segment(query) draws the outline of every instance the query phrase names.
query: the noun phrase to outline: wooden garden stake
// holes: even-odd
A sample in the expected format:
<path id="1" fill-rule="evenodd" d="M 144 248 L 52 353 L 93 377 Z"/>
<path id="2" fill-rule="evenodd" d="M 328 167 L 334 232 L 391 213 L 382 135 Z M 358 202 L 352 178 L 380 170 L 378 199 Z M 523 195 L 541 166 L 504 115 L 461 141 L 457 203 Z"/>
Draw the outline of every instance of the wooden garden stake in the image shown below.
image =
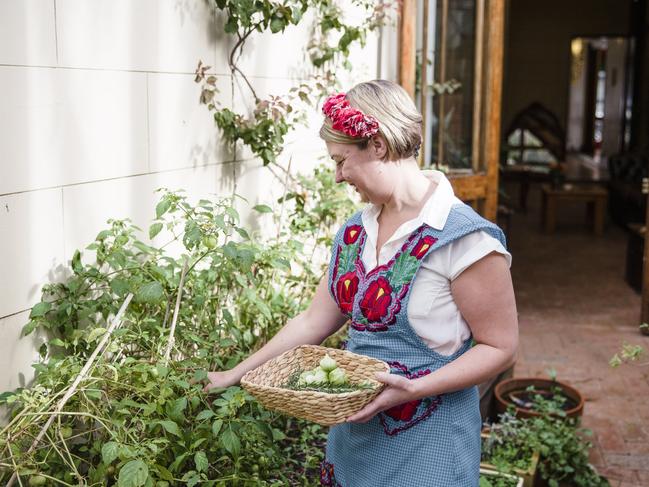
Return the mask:
<path id="1" fill-rule="evenodd" d="M 57 416 L 57 413 L 61 412 L 66 403 L 74 394 L 81 381 L 85 379 L 93 364 L 98 355 L 104 351 L 104 348 L 114 330 L 121 325 L 121 319 L 134 294 L 129 293 L 112 322 L 103 336 L 101 340 L 72 384 L 65 394 L 60 400 L 54 410 L 54 414 L 52 414 L 35 438 L 27 452 L 27 455 L 33 451 L 45 434 L 47 430 Z M 11 487 L 17 479 L 17 472 L 14 472 L 6 487 Z"/>
<path id="2" fill-rule="evenodd" d="M 183 269 L 181 274 L 176 302 L 170 330 L 170 334 L 169 339 L 166 350 L 164 356 L 164 360 L 166 363 L 169 359 L 172 348 L 175 340 L 174 336 L 180 305 L 184 284 L 185 277 L 188 269 L 188 258 L 186 257 Z"/>

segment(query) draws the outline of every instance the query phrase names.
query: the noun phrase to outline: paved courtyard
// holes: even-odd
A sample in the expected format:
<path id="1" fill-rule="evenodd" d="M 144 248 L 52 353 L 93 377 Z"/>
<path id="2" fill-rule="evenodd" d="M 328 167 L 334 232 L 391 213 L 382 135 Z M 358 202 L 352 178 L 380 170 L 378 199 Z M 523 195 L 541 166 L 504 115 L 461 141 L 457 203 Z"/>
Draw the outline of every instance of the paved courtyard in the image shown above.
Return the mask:
<path id="1" fill-rule="evenodd" d="M 624 281 L 626 232 L 609 222 L 603 237 L 595 237 L 586 223 L 584 205 L 567 206 L 558 212 L 557 231 L 551 236 L 540 232 L 539 192 L 536 187 L 530 192 L 528 214 L 519 211 L 513 216 L 510 245 L 513 256 L 512 272 L 517 298 L 521 337 L 520 352 L 514 375 L 547 377 L 547 368 L 555 368 L 558 378 L 578 388 L 586 396 L 583 425 L 594 431 L 591 460 L 601 473 L 608 477 L 613 487 L 649 486 L 649 338 L 639 334 L 640 298 Z M 646 366 L 626 365 L 613 369 L 607 363 L 624 342 L 644 345 L 647 352 L 641 361 Z M 512 188 L 511 194 L 516 201 L 516 191 Z"/>

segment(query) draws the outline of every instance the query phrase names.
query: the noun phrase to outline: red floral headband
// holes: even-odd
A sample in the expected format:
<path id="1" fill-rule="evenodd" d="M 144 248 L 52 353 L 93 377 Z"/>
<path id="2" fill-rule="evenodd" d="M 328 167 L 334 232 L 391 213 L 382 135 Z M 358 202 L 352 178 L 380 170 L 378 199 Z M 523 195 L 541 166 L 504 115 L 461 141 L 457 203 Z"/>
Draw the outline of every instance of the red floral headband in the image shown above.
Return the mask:
<path id="1" fill-rule="evenodd" d="M 343 92 L 329 96 L 325 101 L 322 108 L 323 112 L 332 122 L 332 128 L 342 132 L 351 137 L 369 138 L 377 133 L 379 129 L 379 123 L 374 117 L 364 114 L 359 110 L 351 107 Z"/>

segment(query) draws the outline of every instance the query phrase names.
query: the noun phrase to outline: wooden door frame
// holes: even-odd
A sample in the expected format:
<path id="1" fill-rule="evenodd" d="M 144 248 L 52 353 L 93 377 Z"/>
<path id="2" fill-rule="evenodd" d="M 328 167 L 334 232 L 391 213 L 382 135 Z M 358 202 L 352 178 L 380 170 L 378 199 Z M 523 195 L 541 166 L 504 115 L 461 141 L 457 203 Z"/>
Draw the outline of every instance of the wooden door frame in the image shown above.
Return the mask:
<path id="1" fill-rule="evenodd" d="M 484 22 L 476 22 L 477 35 L 484 33 L 476 42 L 477 47 L 484 46 L 483 55 L 476 50 L 477 69 L 474 102 L 477 106 L 474 121 L 480 120 L 480 127 L 474 130 L 473 141 L 478 144 L 477 150 L 474 144 L 474 167 L 478 170 L 472 175 L 453 176 L 452 172 L 449 178 L 459 199 L 473 202 L 473 206 L 484 216 L 492 221 L 496 219 L 498 200 L 498 174 L 500 155 L 500 136 L 503 66 L 505 7 L 505 0 L 484 0 L 485 6 Z M 414 99 L 416 60 L 415 50 L 417 9 L 415 0 L 403 0 L 399 26 L 399 82 Z M 483 5 L 482 1 L 478 0 L 477 5 Z M 429 128 L 424 125 L 424 133 Z"/>

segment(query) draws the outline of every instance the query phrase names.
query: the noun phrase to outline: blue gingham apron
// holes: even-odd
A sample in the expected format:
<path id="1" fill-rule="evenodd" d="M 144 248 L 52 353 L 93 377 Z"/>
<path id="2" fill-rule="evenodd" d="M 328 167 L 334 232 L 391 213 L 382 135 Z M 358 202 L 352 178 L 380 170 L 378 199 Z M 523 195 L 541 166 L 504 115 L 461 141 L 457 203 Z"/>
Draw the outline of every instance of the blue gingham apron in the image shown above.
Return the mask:
<path id="1" fill-rule="evenodd" d="M 321 484 L 328 486 L 355 487 L 477 487 L 479 483 L 480 439 L 481 421 L 477 386 L 429 397 L 396 406 L 380 413 L 364 424 L 346 423 L 330 427 L 325 459 L 321 466 Z M 456 359 L 471 347 L 470 337 L 452 356 L 442 355 L 429 348 L 414 331 L 408 322 L 407 309 L 412 283 L 422 262 L 428 254 L 461 237 L 477 230 L 483 230 L 505 244 L 503 233 L 497 226 L 481 217 L 465 204 L 457 204 L 452 207 L 444 228 L 438 231 L 425 223 L 413 231 L 390 261 L 367 272 L 361 259 L 366 236 L 360 212 L 353 215 L 339 231 L 334 241 L 329 272 L 329 290 L 340 308 L 351 320 L 347 349 L 353 352 L 381 359 L 389 364 L 393 373 L 412 379 L 424 376 Z"/>

